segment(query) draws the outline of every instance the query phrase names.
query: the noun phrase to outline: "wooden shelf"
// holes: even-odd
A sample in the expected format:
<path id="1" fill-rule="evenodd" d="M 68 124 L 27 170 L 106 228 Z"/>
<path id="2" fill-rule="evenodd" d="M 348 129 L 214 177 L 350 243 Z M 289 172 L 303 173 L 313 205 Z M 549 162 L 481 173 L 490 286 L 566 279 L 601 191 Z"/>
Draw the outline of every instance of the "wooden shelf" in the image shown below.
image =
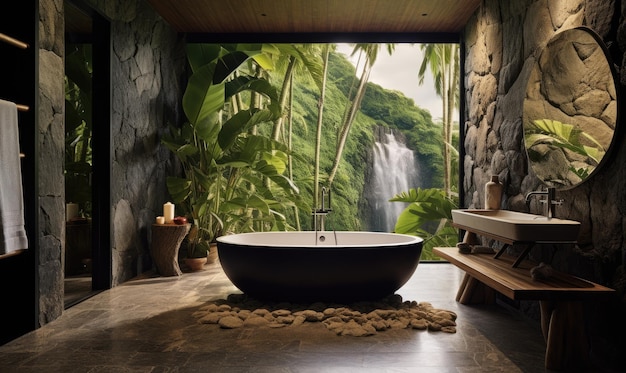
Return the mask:
<path id="1" fill-rule="evenodd" d="M 615 290 L 594 283 L 568 274 L 554 270 L 552 275 L 548 280 L 534 281 L 530 275 L 530 269 L 538 264 L 527 260 L 515 268 L 510 265 L 516 258 L 504 255 L 497 259 L 488 254 L 461 254 L 456 247 L 448 247 L 444 248 L 434 248 L 433 253 L 448 261 L 462 269 L 470 275 L 491 288 L 514 300 L 566 300 L 609 299 L 615 295 Z"/>

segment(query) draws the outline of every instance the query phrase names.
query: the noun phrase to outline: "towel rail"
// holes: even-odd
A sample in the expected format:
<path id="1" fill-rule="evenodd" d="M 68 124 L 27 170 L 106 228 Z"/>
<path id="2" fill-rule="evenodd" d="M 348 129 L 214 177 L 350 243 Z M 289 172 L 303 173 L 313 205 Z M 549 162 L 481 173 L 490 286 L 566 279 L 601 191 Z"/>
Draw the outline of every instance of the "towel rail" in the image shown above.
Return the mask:
<path id="1" fill-rule="evenodd" d="M 15 256 L 25 252 L 27 250 L 23 249 L 21 249 L 8 253 L 4 254 L 0 254 L 0 260 L 3 259 Z"/>
<path id="2" fill-rule="evenodd" d="M 26 112 L 30 110 L 30 107 L 28 105 L 22 104 L 16 104 L 17 110 L 21 112 Z"/>
<path id="3" fill-rule="evenodd" d="M 1 41 L 19 48 L 23 49 L 27 49 L 29 46 L 28 44 L 19 40 L 2 33 L 0 33 L 0 41 Z"/>

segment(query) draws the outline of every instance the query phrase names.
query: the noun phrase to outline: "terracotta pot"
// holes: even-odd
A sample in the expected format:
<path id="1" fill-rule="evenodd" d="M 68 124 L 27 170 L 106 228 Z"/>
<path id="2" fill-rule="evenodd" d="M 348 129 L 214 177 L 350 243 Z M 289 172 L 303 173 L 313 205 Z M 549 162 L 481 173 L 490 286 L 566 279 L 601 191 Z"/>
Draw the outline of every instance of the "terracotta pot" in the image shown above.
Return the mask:
<path id="1" fill-rule="evenodd" d="M 204 265 L 205 265 L 207 261 L 207 257 L 202 257 L 200 258 L 185 258 L 185 263 L 187 266 L 192 271 L 199 271 L 204 269 Z"/>
<path id="2" fill-rule="evenodd" d="M 207 254 L 207 264 L 211 264 L 216 262 L 218 259 L 217 243 L 211 243 L 209 252 Z"/>

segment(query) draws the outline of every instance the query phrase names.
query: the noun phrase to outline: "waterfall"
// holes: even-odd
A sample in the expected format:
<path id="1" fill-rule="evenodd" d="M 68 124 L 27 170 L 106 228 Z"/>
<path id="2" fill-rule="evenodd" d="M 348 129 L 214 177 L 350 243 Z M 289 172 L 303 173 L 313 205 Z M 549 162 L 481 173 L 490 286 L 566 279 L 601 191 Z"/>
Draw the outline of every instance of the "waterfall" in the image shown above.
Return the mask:
<path id="1" fill-rule="evenodd" d="M 401 192 L 407 191 L 411 188 L 417 188 L 419 170 L 413 151 L 406 147 L 404 138 L 400 134 L 396 134 L 390 129 L 379 127 L 376 136 L 376 140 L 372 153 L 372 162 L 369 183 L 366 179 L 365 196 L 370 207 L 369 218 L 369 229 L 373 231 L 393 232 L 397 218 L 407 205 L 397 202 L 388 202 L 392 197 Z"/>

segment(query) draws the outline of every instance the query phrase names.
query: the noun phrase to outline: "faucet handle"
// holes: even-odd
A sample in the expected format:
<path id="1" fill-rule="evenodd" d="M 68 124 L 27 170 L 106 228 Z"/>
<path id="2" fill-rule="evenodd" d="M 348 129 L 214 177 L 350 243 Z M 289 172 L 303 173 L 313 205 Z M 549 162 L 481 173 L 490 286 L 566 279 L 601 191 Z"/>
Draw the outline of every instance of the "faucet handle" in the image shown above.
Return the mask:
<path id="1" fill-rule="evenodd" d="M 554 200 L 550 201 L 547 199 L 542 199 L 538 201 L 542 204 L 546 204 L 549 203 L 553 205 L 562 205 L 564 201 L 563 199 Z"/>

